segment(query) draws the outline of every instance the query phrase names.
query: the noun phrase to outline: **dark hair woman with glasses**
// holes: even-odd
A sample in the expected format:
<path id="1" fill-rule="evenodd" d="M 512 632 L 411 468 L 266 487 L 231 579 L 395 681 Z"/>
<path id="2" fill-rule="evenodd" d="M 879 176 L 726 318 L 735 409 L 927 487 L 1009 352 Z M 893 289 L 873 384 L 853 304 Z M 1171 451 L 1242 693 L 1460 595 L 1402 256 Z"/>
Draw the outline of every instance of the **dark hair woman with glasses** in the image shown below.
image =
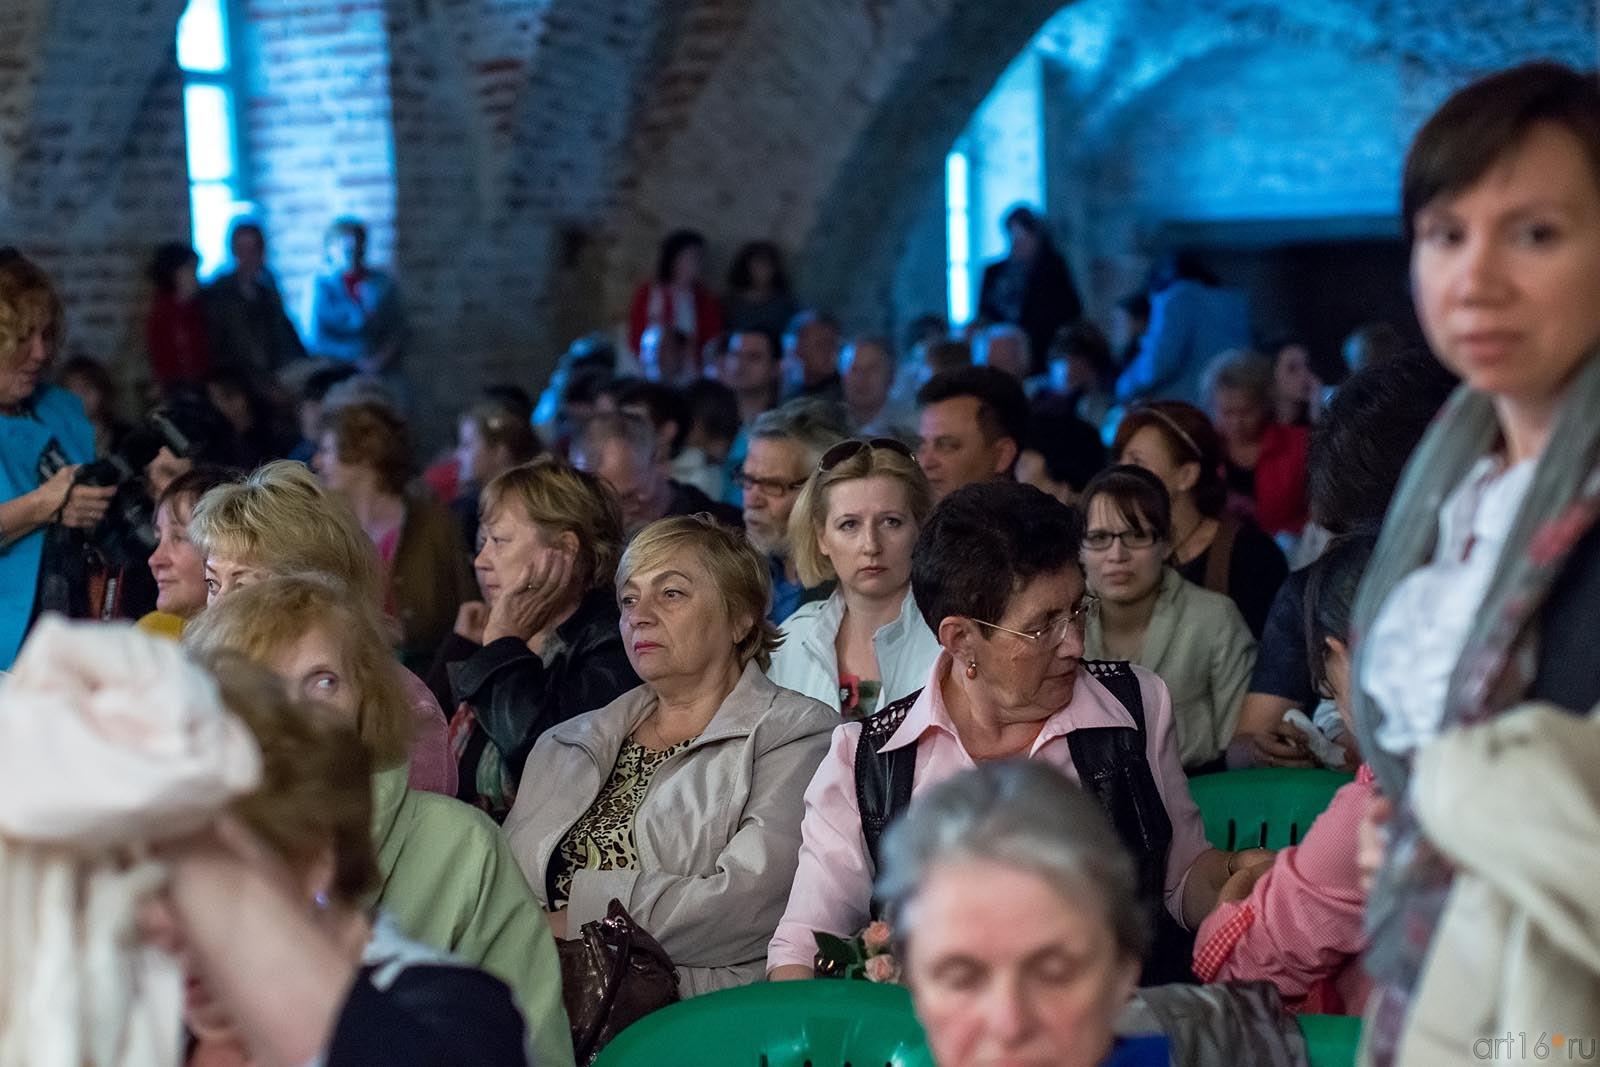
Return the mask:
<path id="1" fill-rule="evenodd" d="M 912 548 L 933 506 L 932 489 L 909 448 L 895 438 L 847 439 L 825 452 L 790 513 L 789 538 L 799 579 L 807 588 L 836 580 L 836 587 L 828 599 L 804 604 L 783 623 L 784 643 L 774 655 L 769 675 L 774 682 L 831 705 L 847 718 L 860 718 L 922 686 L 939 652 L 939 643 L 923 619 L 911 590 Z"/>
<path id="2" fill-rule="evenodd" d="M 806 793 L 799 866 L 785 915 L 768 950 L 768 969 L 774 979 L 810 976 L 816 952 L 815 933 L 851 936 L 872 918 L 872 889 L 881 831 L 917 794 L 977 762 L 1020 757 L 1047 761 L 1090 789 L 1126 835 L 1139 869 L 1140 897 L 1159 933 L 1144 977 L 1153 981 L 1180 980 L 1188 974 L 1189 941 L 1183 931 L 1209 912 L 1238 857 L 1209 848 L 1179 760 L 1168 691 L 1158 677 L 1142 668 L 1083 660 L 1083 624 L 1087 593 L 1079 563 L 1080 525 L 1075 512 L 1035 488 L 996 480 L 964 487 L 945 498 L 923 527 L 912 556 L 912 591 L 924 620 L 942 647 L 923 690 L 888 704 L 869 719 L 836 727 L 829 752 Z"/>
<path id="3" fill-rule="evenodd" d="M 1231 740 L 1256 659 L 1256 644 L 1236 606 L 1227 597 L 1191 584 L 1167 564 L 1171 535 L 1170 506 L 1166 490 L 1157 477 L 1143 468 L 1127 465 L 1107 469 L 1089 483 L 1080 502 L 1086 525 L 1081 554 L 1087 585 L 1098 601 L 1085 623 L 1085 654 L 1092 659 L 1126 660 L 1153 671 L 1165 682 L 1171 694 L 1180 758 L 1190 774 L 1223 769 L 1221 757 Z"/>

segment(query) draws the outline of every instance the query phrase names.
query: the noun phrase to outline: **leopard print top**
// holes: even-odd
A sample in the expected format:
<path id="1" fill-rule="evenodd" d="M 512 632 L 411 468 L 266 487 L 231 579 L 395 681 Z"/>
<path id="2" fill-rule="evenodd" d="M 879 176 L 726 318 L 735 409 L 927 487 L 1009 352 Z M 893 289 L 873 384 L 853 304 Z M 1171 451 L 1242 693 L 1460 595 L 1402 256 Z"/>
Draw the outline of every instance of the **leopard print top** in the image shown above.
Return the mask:
<path id="1" fill-rule="evenodd" d="M 565 834 L 552 857 L 549 875 L 549 907 L 553 910 L 564 905 L 570 895 L 573 873 L 579 869 L 608 870 L 637 868 L 638 860 L 633 831 L 634 818 L 656 772 L 668 759 L 692 743 L 693 738 L 659 751 L 646 748 L 630 737 L 624 742 L 611 774 L 592 805 Z"/>

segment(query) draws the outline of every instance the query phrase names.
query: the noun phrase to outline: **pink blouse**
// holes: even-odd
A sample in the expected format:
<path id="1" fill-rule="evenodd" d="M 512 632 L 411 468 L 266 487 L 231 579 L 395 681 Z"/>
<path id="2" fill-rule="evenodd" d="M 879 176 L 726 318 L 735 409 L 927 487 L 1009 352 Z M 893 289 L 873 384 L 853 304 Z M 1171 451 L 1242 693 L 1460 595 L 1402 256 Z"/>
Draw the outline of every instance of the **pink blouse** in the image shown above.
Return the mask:
<path id="1" fill-rule="evenodd" d="M 1281 850 L 1245 900 L 1221 904 L 1199 927 L 1194 958 L 1195 975 L 1205 982 L 1224 980 L 1266 980 L 1276 985 L 1291 1010 L 1335 1014 L 1360 1014 L 1372 983 L 1358 962 L 1368 943 L 1363 923 L 1365 902 L 1356 861 L 1358 828 L 1376 791 L 1370 767 L 1361 766 L 1354 782 L 1341 787 L 1298 845 Z"/>
<path id="2" fill-rule="evenodd" d="M 855 790 L 854 761 L 861 725 L 852 721 L 835 728 L 829 751 L 806 791 L 799 864 L 785 913 L 769 946 L 767 967 L 814 964 L 816 930 L 849 938 L 867 925 L 874 872 L 865 848 Z M 1164 900 L 1169 911 L 1182 922 L 1182 891 L 1192 864 L 1208 848 L 1199 812 L 1191 798 L 1179 758 L 1168 689 L 1154 673 L 1135 667 L 1144 703 L 1150 765 L 1174 831 L 1168 854 Z M 913 795 L 976 764 L 962 745 L 941 697 L 941 683 L 952 666 L 949 653 L 941 653 L 927 684 L 899 728 L 880 751 L 917 744 Z M 1130 714 L 1104 686 L 1080 669 L 1070 703 L 1045 721 L 1027 756 L 1049 762 L 1077 781 L 1066 737 L 1075 729 L 1111 726 L 1134 727 Z"/>

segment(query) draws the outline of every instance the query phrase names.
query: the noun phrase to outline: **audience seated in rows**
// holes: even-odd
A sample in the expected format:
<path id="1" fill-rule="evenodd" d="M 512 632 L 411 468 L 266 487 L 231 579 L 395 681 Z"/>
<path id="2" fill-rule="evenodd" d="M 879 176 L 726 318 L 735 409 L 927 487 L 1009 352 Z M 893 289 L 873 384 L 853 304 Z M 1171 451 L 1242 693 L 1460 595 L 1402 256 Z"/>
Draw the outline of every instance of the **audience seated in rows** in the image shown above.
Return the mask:
<path id="1" fill-rule="evenodd" d="M 788 905 L 768 952 L 768 970 L 777 979 L 811 975 L 818 931 L 847 938 L 865 927 L 872 913 L 872 886 L 879 859 L 878 834 L 910 799 L 976 762 L 1020 756 L 1048 761 L 1096 791 L 1134 852 L 1139 874 L 1139 903 L 1159 931 L 1145 979 L 1172 980 L 1189 974 L 1189 930 L 1208 914 L 1238 859 L 1209 847 L 1180 762 L 1168 689 L 1153 673 L 1124 665 L 1092 667 L 1083 662 L 1083 619 L 1090 606 L 1078 558 L 1081 525 L 1074 512 L 1032 487 L 991 480 L 961 489 L 941 503 L 922 530 L 913 556 L 912 590 L 925 621 L 943 647 L 922 690 L 882 708 L 872 718 L 836 728 L 826 757 L 806 793 L 801 852 Z M 1106 744 L 1081 748 L 1069 738 L 1093 727 Z M 875 756 L 861 758 L 860 745 L 870 745 Z"/>
<path id="2" fill-rule="evenodd" d="M 696 516 L 654 522 L 631 541 L 618 566 L 616 582 L 625 650 L 643 685 L 602 707 L 556 726 L 541 737 L 528 758 L 504 832 L 557 937 L 575 937 L 585 924 L 605 917 L 610 900 L 617 899 L 676 962 L 686 996 L 756 980 L 794 876 L 800 841 L 801 797 L 828 745 L 828 732 L 839 717 L 827 706 L 774 685 L 765 675 L 778 634 L 767 618 L 771 595 L 767 564 L 742 534 Z"/>
<path id="3" fill-rule="evenodd" d="M 906 446 L 893 438 L 844 440 L 825 453 L 794 504 L 789 521 L 789 541 L 799 579 L 807 588 L 837 583 L 829 597 L 800 606 L 781 626 L 783 643 L 773 655 L 769 677 L 777 684 L 828 704 L 850 719 L 865 717 L 921 687 L 939 652 L 939 644 L 923 619 L 911 591 L 911 550 L 934 505 L 931 487 Z"/>

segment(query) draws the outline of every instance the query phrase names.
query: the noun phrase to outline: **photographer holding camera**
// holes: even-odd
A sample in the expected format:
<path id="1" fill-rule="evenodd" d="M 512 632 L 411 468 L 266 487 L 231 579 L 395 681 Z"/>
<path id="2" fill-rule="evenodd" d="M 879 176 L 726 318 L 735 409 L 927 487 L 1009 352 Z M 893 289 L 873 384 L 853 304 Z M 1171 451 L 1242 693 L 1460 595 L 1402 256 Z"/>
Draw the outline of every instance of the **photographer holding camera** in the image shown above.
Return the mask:
<path id="1" fill-rule="evenodd" d="M 94 432 L 77 397 L 45 381 L 62 329 L 62 303 L 44 272 L 14 249 L 0 249 L 0 669 L 8 669 L 32 620 L 40 610 L 42 578 L 61 562 L 50 557 L 61 552 L 61 539 L 49 536 L 55 529 L 91 530 L 100 522 L 117 490 L 115 486 L 101 488 L 75 483 L 79 465 L 94 460 Z"/>

